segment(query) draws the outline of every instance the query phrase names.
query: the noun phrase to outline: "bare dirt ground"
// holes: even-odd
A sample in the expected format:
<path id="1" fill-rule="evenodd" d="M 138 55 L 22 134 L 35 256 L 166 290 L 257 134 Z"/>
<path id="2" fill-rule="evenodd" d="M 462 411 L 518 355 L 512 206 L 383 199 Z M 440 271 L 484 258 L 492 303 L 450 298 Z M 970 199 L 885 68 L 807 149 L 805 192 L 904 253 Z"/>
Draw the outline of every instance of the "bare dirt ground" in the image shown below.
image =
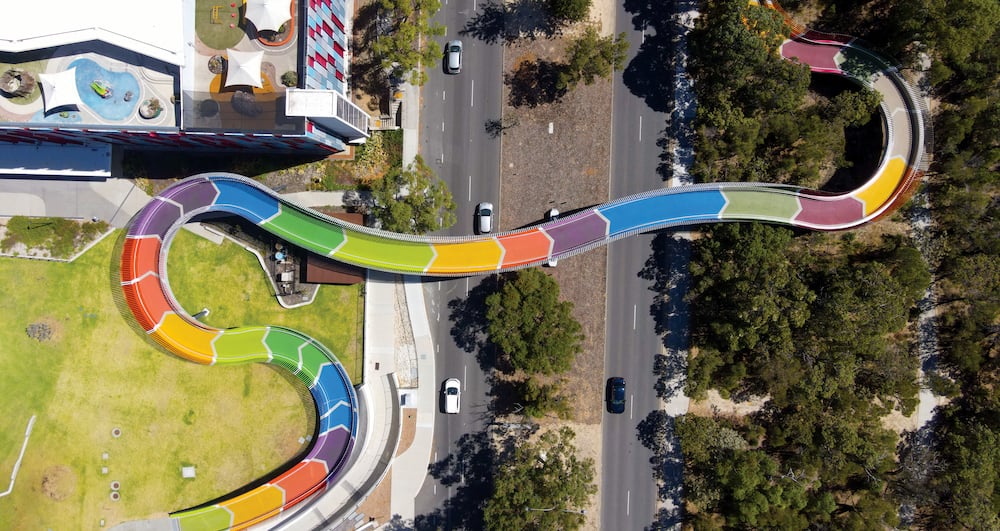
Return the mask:
<path id="1" fill-rule="evenodd" d="M 611 128 L 611 81 L 598 80 L 594 85 L 576 87 L 554 103 L 544 103 L 534 107 L 515 107 L 510 104 L 510 85 L 505 85 L 502 113 L 505 119 L 515 117 L 517 125 L 503 131 L 501 156 L 501 229 L 507 230 L 539 222 L 549 208 L 556 207 L 564 214 L 608 201 L 609 194 L 609 171 Z M 560 260 L 558 267 L 545 269 L 558 281 L 562 298 L 574 304 L 574 316 L 581 324 L 585 338 L 582 352 L 577 358 L 573 370 L 561 376 L 564 397 L 574 406 L 572 421 L 560 421 L 547 416 L 540 420 L 543 427 L 568 425 L 577 433 L 576 444 L 582 456 L 595 460 L 596 484 L 600 486 L 601 426 L 603 408 L 594 406 L 601 403 L 604 375 L 607 254 L 605 248 Z M 566 39 L 523 40 L 504 49 L 504 73 L 511 74 L 525 61 L 562 61 Z M 602 0 L 594 3 L 591 17 L 601 19 L 602 33 L 609 33 L 613 26 L 613 2 Z M 600 525 L 600 499 L 598 493 L 587 508 L 587 519 L 584 529 L 598 529 Z"/>
<path id="2" fill-rule="evenodd" d="M 610 81 L 600 80 L 592 86 L 580 86 L 569 92 L 559 101 L 530 108 L 515 108 L 506 103 L 509 87 L 504 88 L 504 116 L 516 116 L 518 125 L 504 131 L 501 155 L 501 229 L 507 230 L 539 222 L 549 208 L 555 207 L 565 214 L 607 201 L 610 146 L 611 96 Z M 600 398 L 603 377 L 606 261 L 606 250 L 601 249 L 561 260 L 556 268 L 546 268 L 559 283 L 563 299 L 574 302 L 574 315 L 582 324 L 585 341 L 573 371 L 565 375 L 567 380 L 563 387 L 572 403 L 579 404 L 574 420 L 584 424 L 601 423 L 601 408 L 589 407 Z M 565 45 L 562 40 L 538 40 L 518 43 L 504 50 L 504 72 L 513 72 L 521 62 L 540 59 L 560 61 Z"/>

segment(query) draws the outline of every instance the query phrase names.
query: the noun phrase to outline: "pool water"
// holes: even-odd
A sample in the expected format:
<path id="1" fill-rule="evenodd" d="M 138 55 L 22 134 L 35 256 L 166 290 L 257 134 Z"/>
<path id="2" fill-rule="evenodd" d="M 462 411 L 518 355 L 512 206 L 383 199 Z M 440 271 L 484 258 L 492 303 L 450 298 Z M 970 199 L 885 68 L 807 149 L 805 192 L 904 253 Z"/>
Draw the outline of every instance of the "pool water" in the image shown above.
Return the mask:
<path id="1" fill-rule="evenodd" d="M 97 114 L 107 120 L 117 121 L 127 119 L 135 113 L 141 97 L 140 88 L 138 82 L 134 76 L 126 72 L 114 72 L 105 69 L 91 59 L 78 59 L 69 64 L 68 69 L 76 66 L 76 79 L 77 89 L 83 102 Z M 112 96 L 106 99 L 97 94 L 90 85 L 96 79 L 107 83 L 112 91 Z M 131 101 L 126 102 L 124 98 L 127 91 L 132 93 Z"/>

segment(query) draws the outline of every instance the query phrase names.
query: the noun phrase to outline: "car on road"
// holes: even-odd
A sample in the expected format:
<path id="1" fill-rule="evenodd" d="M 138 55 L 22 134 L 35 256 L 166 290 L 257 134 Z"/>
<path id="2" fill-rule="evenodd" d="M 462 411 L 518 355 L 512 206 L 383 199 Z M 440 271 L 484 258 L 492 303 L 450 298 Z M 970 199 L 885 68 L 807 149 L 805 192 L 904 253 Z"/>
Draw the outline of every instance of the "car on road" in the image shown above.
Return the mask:
<path id="1" fill-rule="evenodd" d="M 610 413 L 620 414 L 624 412 L 626 401 L 625 394 L 626 386 L 625 379 L 621 377 L 613 377 L 608 379 L 606 393 L 607 408 Z"/>
<path id="2" fill-rule="evenodd" d="M 558 208 L 551 208 L 546 212 L 546 217 L 547 221 L 554 221 L 558 219 L 560 214 Z M 558 258 L 551 255 L 548 259 L 547 264 L 548 267 L 556 267 L 558 264 Z"/>
<path id="3" fill-rule="evenodd" d="M 475 213 L 476 229 L 480 234 L 486 234 L 492 232 L 493 225 L 494 209 L 492 203 L 488 202 L 481 202 L 476 207 Z"/>
<path id="4" fill-rule="evenodd" d="M 455 378 L 449 378 L 444 382 L 443 391 L 443 400 L 444 404 L 443 408 L 445 413 L 450 414 L 457 414 L 460 412 L 461 390 L 461 384 L 459 379 Z"/>
<path id="5" fill-rule="evenodd" d="M 457 74 L 461 72 L 462 65 L 463 47 L 461 40 L 454 40 L 447 43 L 445 47 L 445 66 L 447 74 Z"/>

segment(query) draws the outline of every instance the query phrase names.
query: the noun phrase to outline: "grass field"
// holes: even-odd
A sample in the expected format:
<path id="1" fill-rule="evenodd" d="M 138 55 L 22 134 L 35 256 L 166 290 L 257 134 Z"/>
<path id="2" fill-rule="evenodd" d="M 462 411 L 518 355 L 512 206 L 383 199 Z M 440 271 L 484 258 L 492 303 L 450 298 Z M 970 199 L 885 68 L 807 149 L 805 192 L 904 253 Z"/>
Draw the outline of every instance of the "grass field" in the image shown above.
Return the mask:
<path id="1" fill-rule="evenodd" d="M 265 475 L 297 455 L 303 448 L 298 438 L 310 434 L 315 421 L 307 391 L 269 366 L 207 367 L 186 363 L 155 349 L 133 330 L 115 303 L 116 288 L 110 275 L 115 233 L 72 264 L 0 258 L 1 307 L 5 319 L 0 323 L 0 387 L 5 393 L 0 405 L 0 491 L 7 490 L 7 479 L 22 445 L 25 426 L 32 413 L 38 416 L 12 494 L 0 499 L 0 529 L 97 529 L 102 518 L 107 528 L 121 521 L 158 516 L 221 496 Z M 263 274 L 226 264 L 207 275 L 216 288 L 213 297 L 222 297 L 224 285 L 237 286 L 238 275 Z M 52 335 L 41 342 L 25 333 L 30 324 L 46 324 Z M 196 465 L 197 478 L 183 481 L 179 469 L 185 465 Z M 110 482 L 121 482 L 121 501 L 110 501 Z M 207 304 L 225 316 L 220 299 Z M 111 436 L 115 427 L 122 429 L 121 438 Z M 261 306 L 275 302 L 260 300 Z"/>
<path id="2" fill-rule="evenodd" d="M 361 384 L 361 367 L 363 312 L 361 285 L 349 286 L 322 286 L 313 303 L 300 308 L 288 310 L 279 305 L 256 257 L 241 247 L 227 240 L 220 246 L 186 231 L 180 231 L 173 241 L 168 262 L 168 278 L 174 294 L 181 306 L 191 314 L 197 313 L 203 308 L 210 308 L 210 315 L 199 319 L 206 324 L 221 328 L 245 325 L 282 325 L 310 335 L 336 354 L 354 384 Z"/>
<path id="3" fill-rule="evenodd" d="M 229 2 L 214 0 L 195 0 L 195 27 L 198 38 L 207 46 L 216 50 L 224 50 L 238 44 L 246 34 L 243 25 L 242 13 L 244 13 L 243 0 L 237 1 L 237 7 L 231 7 Z M 220 23 L 215 25 L 212 21 L 212 11 L 215 6 L 219 6 L 218 18 Z M 230 23 L 235 25 L 234 29 L 229 27 Z M 237 17 L 231 17 L 234 12 Z"/>

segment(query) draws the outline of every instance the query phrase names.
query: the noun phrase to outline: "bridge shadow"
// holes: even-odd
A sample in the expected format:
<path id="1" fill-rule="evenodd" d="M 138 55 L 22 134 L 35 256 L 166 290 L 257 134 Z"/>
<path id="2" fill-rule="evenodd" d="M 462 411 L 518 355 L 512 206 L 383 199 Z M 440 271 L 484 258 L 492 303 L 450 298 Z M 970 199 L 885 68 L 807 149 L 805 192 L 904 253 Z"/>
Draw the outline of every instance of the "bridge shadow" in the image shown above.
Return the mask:
<path id="1" fill-rule="evenodd" d="M 495 346 L 489 339 L 487 332 L 486 304 L 485 298 L 499 289 L 499 278 L 496 274 L 485 278 L 476 286 L 470 289 L 467 298 L 454 298 L 447 303 L 450 311 L 449 319 L 453 324 L 451 331 L 451 335 L 457 346 L 467 353 L 475 353 L 477 361 L 484 372 L 488 372 L 497 367 Z"/>

